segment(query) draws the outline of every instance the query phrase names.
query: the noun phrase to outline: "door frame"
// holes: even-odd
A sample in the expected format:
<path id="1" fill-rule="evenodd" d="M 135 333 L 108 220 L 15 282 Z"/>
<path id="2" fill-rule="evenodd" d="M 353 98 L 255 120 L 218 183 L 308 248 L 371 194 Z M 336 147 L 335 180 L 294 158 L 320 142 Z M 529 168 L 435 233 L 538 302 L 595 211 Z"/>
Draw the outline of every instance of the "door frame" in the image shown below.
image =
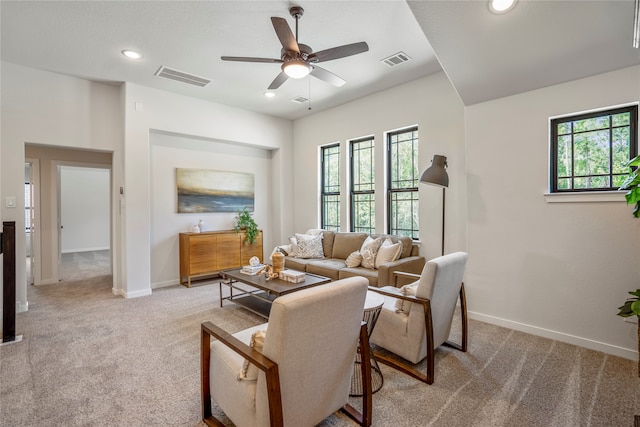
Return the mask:
<path id="1" fill-rule="evenodd" d="M 29 267 L 31 271 L 27 276 L 31 278 L 31 283 L 26 284 L 31 285 L 41 282 L 41 263 L 40 259 L 41 255 L 40 208 L 40 189 L 41 185 L 40 176 L 40 161 L 36 158 L 25 158 L 25 164 L 30 164 L 29 173 L 29 181 L 31 188 L 31 224 L 29 236 L 30 254 L 30 263 Z M 27 234 L 25 229 L 25 235 Z"/>

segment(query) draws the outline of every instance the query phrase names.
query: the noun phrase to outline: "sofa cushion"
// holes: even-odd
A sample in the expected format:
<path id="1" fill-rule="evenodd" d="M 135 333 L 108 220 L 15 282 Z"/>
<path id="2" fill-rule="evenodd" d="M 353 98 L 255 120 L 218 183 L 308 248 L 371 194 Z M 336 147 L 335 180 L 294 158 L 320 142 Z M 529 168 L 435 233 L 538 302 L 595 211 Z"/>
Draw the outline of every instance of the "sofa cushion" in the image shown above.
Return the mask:
<path id="1" fill-rule="evenodd" d="M 325 258 L 331 258 L 333 250 L 334 242 L 335 232 L 327 230 L 322 231 L 323 239 L 322 238 L 323 251 Z"/>
<path id="2" fill-rule="evenodd" d="M 335 233 L 331 258 L 335 258 L 345 260 L 352 252 L 360 250 L 361 247 L 367 236 L 367 233 L 345 232 Z"/>
<path id="3" fill-rule="evenodd" d="M 374 238 L 379 237 L 389 237 L 393 243 L 400 241 L 402 244 L 402 251 L 399 258 L 403 258 L 411 256 L 413 248 L 413 239 L 409 237 L 403 236 L 390 235 L 382 234 L 373 234 L 370 236 Z"/>
<path id="4" fill-rule="evenodd" d="M 339 279 L 357 276 L 361 276 L 367 278 L 370 286 L 377 287 L 378 283 L 378 274 L 377 270 L 368 269 L 361 267 L 357 267 L 353 268 L 345 267 L 339 271 Z"/>
<path id="5" fill-rule="evenodd" d="M 295 236 L 297 245 L 297 249 L 294 256 L 301 258 L 324 258 L 322 243 L 322 235 L 320 234 L 315 235 L 303 234 L 296 233 Z"/>
<path id="6" fill-rule="evenodd" d="M 349 267 L 358 267 L 361 263 L 362 259 L 362 255 L 359 251 L 355 251 L 350 254 L 347 258 L 345 262 L 346 266 Z"/>
<path id="7" fill-rule="evenodd" d="M 376 258 L 378 251 L 381 246 L 384 238 L 380 237 L 375 239 L 367 238 L 360 251 L 362 255 L 362 259 L 361 266 L 370 269 L 376 268 Z"/>
<path id="8" fill-rule="evenodd" d="M 333 280 L 339 280 L 339 272 L 341 269 L 346 267 L 345 261 L 341 259 L 323 259 L 321 260 L 314 260 L 307 264 L 307 272 L 310 273 L 328 277 Z"/>
<path id="9" fill-rule="evenodd" d="M 297 258 L 289 256 L 285 256 L 285 268 L 300 271 L 305 272 L 308 264 L 313 261 L 318 261 L 313 259 L 307 259 Z"/>
<path id="10" fill-rule="evenodd" d="M 392 243 L 390 239 L 387 237 L 379 249 L 375 261 L 375 268 L 378 269 L 380 265 L 395 261 L 397 259 L 398 259 L 402 250 L 402 242 Z"/>

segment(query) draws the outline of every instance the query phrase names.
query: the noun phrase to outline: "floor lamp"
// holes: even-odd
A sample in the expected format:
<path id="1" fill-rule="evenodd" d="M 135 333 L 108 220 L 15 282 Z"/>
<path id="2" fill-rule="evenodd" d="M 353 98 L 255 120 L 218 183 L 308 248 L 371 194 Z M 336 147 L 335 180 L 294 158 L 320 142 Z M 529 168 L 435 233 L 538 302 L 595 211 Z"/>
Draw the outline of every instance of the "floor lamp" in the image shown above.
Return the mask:
<path id="1" fill-rule="evenodd" d="M 431 166 L 424 171 L 420 179 L 420 182 L 442 188 L 442 246 L 441 244 L 442 251 L 442 255 L 444 255 L 445 232 L 445 190 L 448 186 L 449 180 L 448 175 L 446 171 L 447 167 L 447 161 L 445 156 L 438 155 L 434 155 Z"/>

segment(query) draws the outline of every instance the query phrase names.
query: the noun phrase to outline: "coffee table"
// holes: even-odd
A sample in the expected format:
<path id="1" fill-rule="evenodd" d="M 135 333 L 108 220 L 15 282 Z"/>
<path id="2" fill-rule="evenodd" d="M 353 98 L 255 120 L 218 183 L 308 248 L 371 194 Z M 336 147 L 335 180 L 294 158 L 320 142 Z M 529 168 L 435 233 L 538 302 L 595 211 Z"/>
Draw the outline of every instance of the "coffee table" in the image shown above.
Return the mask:
<path id="1" fill-rule="evenodd" d="M 268 319 L 273 300 L 280 296 L 304 289 L 328 283 L 332 280 L 327 277 L 306 273 L 306 277 L 304 281 L 299 283 L 294 283 L 279 279 L 273 279 L 266 281 L 265 276 L 251 275 L 245 274 L 239 269 L 227 270 L 220 273 L 224 280 L 219 283 L 220 306 L 222 307 L 224 300 L 232 301 L 259 315 Z M 230 289 L 230 295 L 226 297 L 222 297 L 222 285 L 224 284 Z"/>

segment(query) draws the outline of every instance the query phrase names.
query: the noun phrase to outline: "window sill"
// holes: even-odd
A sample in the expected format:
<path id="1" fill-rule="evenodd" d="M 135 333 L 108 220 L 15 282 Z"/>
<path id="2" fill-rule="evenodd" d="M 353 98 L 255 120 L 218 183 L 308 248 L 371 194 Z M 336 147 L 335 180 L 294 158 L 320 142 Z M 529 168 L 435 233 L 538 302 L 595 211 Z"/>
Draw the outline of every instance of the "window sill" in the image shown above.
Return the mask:
<path id="1" fill-rule="evenodd" d="M 545 201 L 548 203 L 573 203 L 596 202 L 626 202 L 625 195 L 627 191 L 607 191 L 585 192 L 557 193 L 544 193 Z"/>

